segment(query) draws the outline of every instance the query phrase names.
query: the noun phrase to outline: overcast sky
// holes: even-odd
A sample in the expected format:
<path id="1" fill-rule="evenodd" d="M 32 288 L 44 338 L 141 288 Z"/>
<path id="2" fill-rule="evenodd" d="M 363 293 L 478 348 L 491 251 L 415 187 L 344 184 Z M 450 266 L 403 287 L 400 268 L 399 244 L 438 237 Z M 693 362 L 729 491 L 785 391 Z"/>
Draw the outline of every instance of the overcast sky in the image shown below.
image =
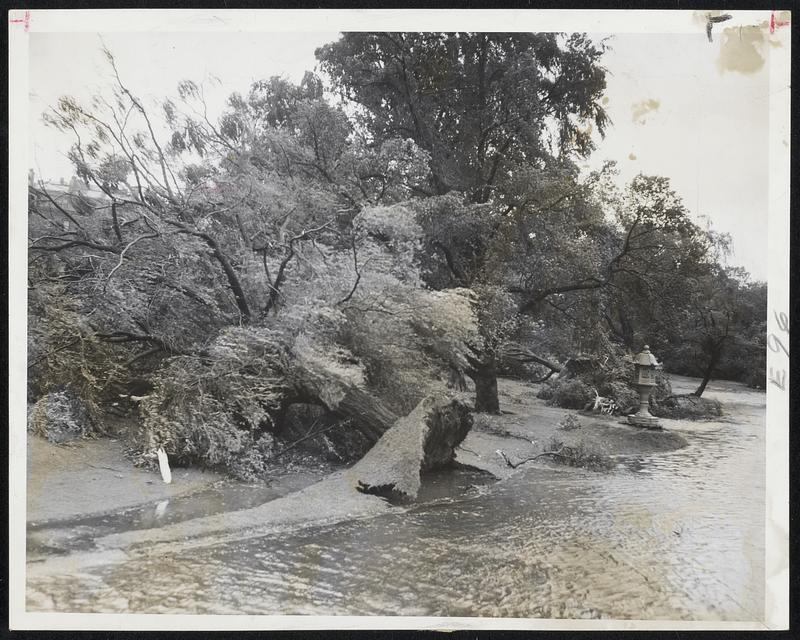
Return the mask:
<path id="1" fill-rule="evenodd" d="M 640 172 L 667 176 L 694 215 L 707 216 L 715 229 L 732 234 L 734 254 L 730 262 L 746 267 L 756 279 L 766 279 L 767 217 L 769 45 L 718 32 L 711 44 L 701 28 L 694 35 L 660 35 L 626 34 L 611 36 L 604 64 L 608 70 L 607 108 L 613 122 L 588 164 L 594 168 L 607 159 L 617 160 L 624 181 Z M 222 86 L 209 85 L 205 93 L 212 111 L 219 109 L 231 91 L 246 92 L 252 81 L 278 74 L 298 82 L 305 70 L 315 68 L 314 48 L 337 38 L 337 33 L 112 33 L 102 37 L 117 59 L 120 72 L 135 93 L 152 102 L 174 93 L 178 81 L 185 78 L 201 81 L 217 76 Z M 86 101 L 110 79 L 101 53 L 98 33 L 34 33 L 30 34 L 31 162 L 36 172 L 50 179 L 72 176 L 72 168 L 64 156 L 71 142 L 41 124 L 41 113 L 64 93 Z"/>

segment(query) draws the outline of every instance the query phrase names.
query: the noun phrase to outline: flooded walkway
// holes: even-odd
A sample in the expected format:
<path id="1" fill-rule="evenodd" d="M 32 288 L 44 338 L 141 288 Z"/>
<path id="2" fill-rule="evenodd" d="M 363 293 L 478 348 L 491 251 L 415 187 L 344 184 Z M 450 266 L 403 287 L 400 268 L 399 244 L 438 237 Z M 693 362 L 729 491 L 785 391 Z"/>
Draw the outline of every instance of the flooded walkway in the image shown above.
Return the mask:
<path id="1" fill-rule="evenodd" d="M 28 583 L 28 607 L 35 610 L 98 612 L 391 615 L 756 620 L 762 618 L 764 569 L 764 394 L 725 384 L 710 387 L 708 394 L 726 402 L 726 421 L 699 423 L 668 422 L 689 441 L 689 446 L 674 452 L 627 460 L 609 474 L 551 466 L 527 465 L 505 481 L 473 487 L 456 498 L 440 497 L 452 490 L 429 489 L 432 501 L 374 518 L 248 539 L 86 568 L 66 575 L 35 574 Z"/>

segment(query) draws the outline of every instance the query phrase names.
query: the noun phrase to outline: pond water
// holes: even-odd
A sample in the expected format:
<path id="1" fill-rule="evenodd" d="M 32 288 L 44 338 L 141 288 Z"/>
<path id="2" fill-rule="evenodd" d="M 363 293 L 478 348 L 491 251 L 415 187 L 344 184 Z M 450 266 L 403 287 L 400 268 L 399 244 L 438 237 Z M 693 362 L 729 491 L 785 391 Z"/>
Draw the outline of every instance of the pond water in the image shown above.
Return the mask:
<path id="1" fill-rule="evenodd" d="M 725 422 L 669 423 L 684 434 L 690 445 L 678 451 L 631 460 L 607 474 L 552 466 L 527 466 L 505 481 L 489 484 L 462 472 L 455 479 L 437 474 L 427 486 L 424 502 L 374 518 L 237 541 L 93 567 L 67 575 L 36 575 L 28 581 L 28 608 L 35 610 L 164 613 L 468 616 L 756 620 L 763 616 L 764 546 L 764 395 L 731 387 Z M 113 518 L 107 528 L 131 526 Z"/>

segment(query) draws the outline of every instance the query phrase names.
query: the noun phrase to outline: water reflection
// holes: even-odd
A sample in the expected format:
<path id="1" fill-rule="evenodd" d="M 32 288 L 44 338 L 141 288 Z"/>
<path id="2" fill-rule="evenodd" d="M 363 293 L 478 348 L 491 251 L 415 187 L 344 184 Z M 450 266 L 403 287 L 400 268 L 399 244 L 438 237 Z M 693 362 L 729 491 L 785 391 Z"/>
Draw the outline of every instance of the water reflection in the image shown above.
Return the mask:
<path id="1" fill-rule="evenodd" d="M 685 432 L 691 446 L 675 452 L 627 461 L 608 475 L 573 469 L 530 467 L 501 483 L 470 490 L 461 499 L 443 499 L 454 491 L 442 477 L 429 485 L 431 503 L 400 509 L 390 515 L 285 535 L 274 535 L 96 568 L 68 576 L 39 576 L 28 585 L 30 608 L 102 612 L 398 615 L 757 620 L 763 615 L 764 444 L 762 407 L 740 405 L 741 420 L 695 426 Z"/>
<path id="2" fill-rule="evenodd" d="M 318 480 L 317 476 L 310 474 L 295 474 L 282 482 L 279 488 L 262 484 L 247 484 L 231 481 L 222 481 L 202 490 L 187 495 L 133 507 L 114 513 L 108 513 L 42 523 L 29 522 L 27 526 L 28 538 L 27 550 L 29 557 L 37 558 L 43 554 L 57 553 L 94 548 L 94 540 L 100 536 L 132 530 L 150 528 L 172 524 L 210 515 L 254 507 L 306 487 Z"/>

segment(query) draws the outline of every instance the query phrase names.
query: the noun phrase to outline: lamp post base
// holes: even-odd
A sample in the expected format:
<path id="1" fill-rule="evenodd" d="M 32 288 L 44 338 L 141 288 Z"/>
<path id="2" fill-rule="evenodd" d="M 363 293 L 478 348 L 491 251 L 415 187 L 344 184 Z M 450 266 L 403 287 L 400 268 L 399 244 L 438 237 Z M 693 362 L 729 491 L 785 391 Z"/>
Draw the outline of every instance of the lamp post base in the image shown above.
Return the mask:
<path id="1" fill-rule="evenodd" d="M 650 384 L 633 384 L 640 396 L 640 405 L 637 413 L 627 416 L 627 423 L 636 427 L 658 430 L 663 429 L 657 418 L 653 417 L 650 413 L 649 408 L 649 400 L 650 394 L 654 385 Z"/>
<path id="2" fill-rule="evenodd" d="M 647 415 L 635 414 L 627 417 L 627 423 L 637 427 L 658 430 L 662 430 L 663 428 L 656 417 Z"/>

